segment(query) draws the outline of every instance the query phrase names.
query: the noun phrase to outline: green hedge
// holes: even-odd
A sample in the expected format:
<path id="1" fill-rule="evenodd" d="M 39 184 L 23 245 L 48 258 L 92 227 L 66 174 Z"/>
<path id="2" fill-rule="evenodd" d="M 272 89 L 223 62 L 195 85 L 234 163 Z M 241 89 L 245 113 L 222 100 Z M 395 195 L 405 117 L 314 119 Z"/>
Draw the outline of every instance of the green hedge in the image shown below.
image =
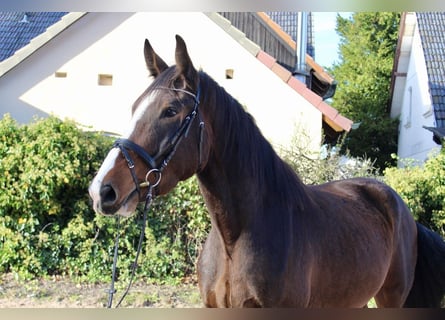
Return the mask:
<path id="1" fill-rule="evenodd" d="M 0 121 L 0 243 L 0 272 L 12 272 L 21 277 L 30 278 L 51 275 L 67 275 L 80 280 L 95 281 L 106 281 L 110 279 L 114 240 L 117 231 L 115 218 L 97 216 L 92 210 L 87 190 L 90 182 L 112 144 L 112 140 L 97 133 L 87 133 L 79 130 L 73 122 L 61 121 L 54 117 L 38 120 L 26 126 L 20 126 L 8 115 Z M 195 178 L 179 185 L 169 196 L 155 199 L 150 213 L 144 250 L 140 258 L 139 276 L 156 281 L 176 281 L 192 272 L 198 251 L 207 231 L 209 221 Z M 127 275 L 133 261 L 140 231 L 140 214 L 123 221 L 120 244 L 119 271 L 121 276 Z"/>
<path id="2" fill-rule="evenodd" d="M 116 219 L 97 215 L 93 212 L 87 191 L 89 184 L 113 142 L 110 138 L 96 133 L 88 133 L 78 129 L 73 122 L 59 120 L 53 117 L 38 120 L 23 127 L 6 115 L 0 122 L 0 272 L 11 272 L 23 278 L 32 278 L 53 275 L 65 275 L 81 281 L 110 281 L 114 241 L 117 230 Z M 139 261 L 138 276 L 154 282 L 176 282 L 194 273 L 196 258 L 210 226 L 209 218 L 195 178 L 179 184 L 169 195 L 156 198 L 149 213 L 145 242 Z M 445 217 L 445 155 L 443 150 L 440 155 L 428 161 L 423 168 L 386 169 L 385 181 L 395 188 L 408 204 L 419 221 L 444 235 Z M 338 171 L 339 160 L 334 152 L 325 159 L 308 160 L 304 153 L 291 151 L 285 156 L 301 174 L 312 179 L 306 183 L 318 183 L 339 176 L 372 175 L 372 163 L 351 168 L 344 166 Z M 134 258 L 140 232 L 141 214 L 136 214 L 133 218 L 123 219 L 122 224 L 118 266 L 121 279 L 127 279 Z M 301 167 L 301 159 L 307 159 Z"/>
<path id="3" fill-rule="evenodd" d="M 416 220 L 445 237 L 445 148 L 442 148 L 439 154 L 431 158 L 422 166 L 407 165 L 405 168 L 390 168 L 385 170 L 385 181 L 397 191 L 410 208 Z"/>

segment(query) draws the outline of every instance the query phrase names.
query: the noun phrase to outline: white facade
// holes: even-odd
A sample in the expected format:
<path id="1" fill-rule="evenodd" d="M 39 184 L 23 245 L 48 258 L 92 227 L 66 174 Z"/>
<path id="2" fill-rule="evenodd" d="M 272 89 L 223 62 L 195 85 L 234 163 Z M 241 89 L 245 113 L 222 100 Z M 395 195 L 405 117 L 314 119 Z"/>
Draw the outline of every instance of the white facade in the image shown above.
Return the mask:
<path id="1" fill-rule="evenodd" d="M 395 105 L 393 100 L 392 116 L 399 116 L 394 110 L 400 109 L 399 120 L 400 118 L 398 148 L 398 155 L 400 159 L 414 159 L 422 163 L 429 157 L 431 153 L 439 149 L 438 145 L 432 140 L 432 133 L 422 126 L 436 127 L 431 98 L 429 90 L 427 71 L 422 45 L 417 25 L 415 23 L 412 38 L 409 42 L 410 46 L 409 58 L 403 62 L 403 56 L 398 62 L 407 64 L 406 80 L 403 83 L 404 87 L 401 96 L 401 106 Z"/>
<path id="2" fill-rule="evenodd" d="M 71 119 L 94 130 L 123 133 L 129 122 L 132 103 L 150 82 L 143 56 L 144 39 L 148 39 L 157 53 L 169 64 L 174 64 L 175 34 L 182 35 L 187 45 L 190 56 L 196 68 L 201 68 L 211 76 L 246 107 L 256 120 L 264 135 L 276 145 L 288 146 L 297 128 L 302 128 L 311 139 L 312 148 L 318 150 L 321 139 L 322 113 L 285 83 L 204 13 L 111 13 L 88 13 L 11 70 L 0 77 L 0 114 L 9 113 L 21 122 L 29 122 L 34 115 L 42 116 L 50 114 Z M 226 79 L 226 72 L 233 69 L 233 79 Z"/>

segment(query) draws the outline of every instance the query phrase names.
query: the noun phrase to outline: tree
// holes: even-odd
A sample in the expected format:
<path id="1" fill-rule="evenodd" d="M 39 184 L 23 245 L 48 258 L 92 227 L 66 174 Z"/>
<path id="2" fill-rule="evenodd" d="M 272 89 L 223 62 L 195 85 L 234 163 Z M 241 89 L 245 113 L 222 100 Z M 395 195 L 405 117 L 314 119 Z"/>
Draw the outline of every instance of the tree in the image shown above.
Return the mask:
<path id="1" fill-rule="evenodd" d="M 338 15 L 336 30 L 340 37 L 339 53 L 340 57 L 340 62 L 332 67 L 330 71 L 338 83 L 337 90 L 332 104 L 341 113 L 355 122 L 360 124 L 358 128 L 350 132 L 345 140 L 345 146 L 350 152 L 352 156 L 369 158 L 375 161 L 375 166 L 381 169 L 395 164 L 391 154 L 397 152 L 397 130 L 398 120 L 390 119 L 387 109 L 390 93 L 390 82 L 394 56 L 397 42 L 400 13 L 376 12 L 369 13 L 361 12 L 352 14 L 351 18 L 343 18 Z"/>

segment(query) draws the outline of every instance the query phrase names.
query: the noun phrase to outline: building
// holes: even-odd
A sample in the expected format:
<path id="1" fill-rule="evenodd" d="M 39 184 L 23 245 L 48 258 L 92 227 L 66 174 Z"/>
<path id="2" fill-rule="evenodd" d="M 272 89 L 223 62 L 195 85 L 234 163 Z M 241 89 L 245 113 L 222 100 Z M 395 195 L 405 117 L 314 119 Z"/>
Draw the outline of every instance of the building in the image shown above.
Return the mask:
<path id="1" fill-rule="evenodd" d="M 391 89 L 391 101 L 390 105 L 391 117 L 398 117 L 400 121 L 398 147 L 398 156 L 402 159 L 406 158 L 413 159 L 423 162 L 434 152 L 439 148 L 445 134 L 445 12 L 424 12 L 420 13 L 406 12 L 402 14 L 398 41 L 392 76 Z"/>
<path id="2" fill-rule="evenodd" d="M 29 43 L 0 62 L 0 114 L 9 113 L 21 122 L 29 122 L 34 115 L 43 116 L 52 114 L 62 118 L 69 118 L 93 130 L 123 133 L 129 122 L 131 105 L 137 97 L 150 83 L 143 56 L 143 39 L 148 38 L 155 49 L 167 63 L 174 64 L 174 35 L 178 33 L 184 38 L 195 67 L 203 69 L 244 105 L 255 118 L 264 135 L 277 147 L 285 147 L 299 131 L 310 137 L 307 147 L 318 151 L 322 138 L 322 127 L 329 128 L 331 134 L 337 135 L 350 130 L 352 122 L 342 116 L 333 108 L 324 102 L 322 97 L 294 78 L 291 73 L 229 21 L 217 13 L 184 12 L 178 13 L 166 12 L 116 13 L 63 13 L 63 14 L 44 31 L 36 34 Z M 16 24 L 27 23 L 31 29 L 43 22 L 38 18 L 48 13 L 30 13 L 26 15 L 27 22 L 23 22 L 25 15 L 16 17 Z"/>

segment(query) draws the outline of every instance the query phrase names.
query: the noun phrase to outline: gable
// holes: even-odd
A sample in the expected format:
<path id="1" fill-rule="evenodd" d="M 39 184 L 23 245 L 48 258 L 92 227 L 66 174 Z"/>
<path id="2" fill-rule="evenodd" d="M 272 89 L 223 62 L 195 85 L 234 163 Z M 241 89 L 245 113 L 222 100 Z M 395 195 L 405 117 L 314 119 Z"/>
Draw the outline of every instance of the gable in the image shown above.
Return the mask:
<path id="1" fill-rule="evenodd" d="M 343 118 L 316 95 L 297 81 L 271 57 L 266 58 L 272 64 L 267 66 L 258 56 L 258 47 L 248 41 L 241 32 L 231 27 L 230 31 L 224 30 L 211 19 L 212 14 L 192 13 L 151 13 L 119 14 L 79 13 L 68 19 L 73 13 L 62 16 L 62 21 L 54 24 L 51 29 L 62 24 L 64 29 L 58 28 L 57 38 L 49 31 L 43 33 L 7 60 L 14 62 L 12 68 L 6 60 L 0 63 L 0 91 L 4 104 L 3 109 L 41 111 L 63 118 L 67 117 L 100 130 L 119 132 L 132 101 L 149 82 L 139 48 L 144 42 L 140 40 L 148 37 L 165 58 L 173 57 L 172 50 L 174 34 L 179 32 L 186 39 L 197 68 L 201 67 L 244 103 L 254 115 L 266 135 L 277 141 L 286 141 L 290 139 L 297 122 L 305 126 L 314 142 L 320 143 L 321 125 L 328 121 L 341 132 L 350 129 L 350 121 Z M 98 85 L 97 80 L 99 75 L 108 75 L 114 78 L 111 88 Z M 102 110 L 107 107 L 113 109 L 113 119 L 99 121 L 98 115 L 111 112 Z M 235 70 L 235 80 L 229 80 L 223 72 L 231 69 Z M 197 33 L 197 26 L 186 22 L 194 20 L 201 28 L 205 26 L 206 33 Z M 278 105 L 283 109 L 278 113 L 270 112 L 270 107 Z M 178 20 L 182 28 L 167 22 L 173 18 Z M 166 25 L 162 30 L 153 31 L 157 24 Z M 45 41 L 34 41 L 41 36 Z M 283 85 L 283 79 L 278 73 L 287 78 Z M 57 78 L 57 73 L 67 75 Z M 73 94 L 73 90 L 84 94 Z M 241 37 L 234 40 L 235 34 Z M 130 83 L 124 79 L 133 79 Z M 45 94 L 50 89 L 52 94 Z M 256 86 L 252 92 L 253 82 Z M 282 113 L 287 115 L 283 120 Z"/>
<path id="2" fill-rule="evenodd" d="M 20 117 L 26 122 L 35 114 L 52 114 L 61 118 L 70 118 L 95 130 L 122 133 L 131 115 L 131 106 L 136 98 L 151 83 L 143 57 L 143 41 L 148 38 L 158 53 L 169 64 L 174 63 L 174 35 L 178 33 L 184 38 L 196 68 L 202 68 L 238 100 L 252 113 L 265 136 L 278 145 L 287 145 L 294 133 L 296 122 L 304 126 L 315 145 L 321 141 L 321 112 L 315 108 L 304 98 L 285 84 L 249 52 L 203 13 L 87 13 L 51 40 L 40 47 L 0 77 L 0 113 L 9 112 L 16 120 Z M 113 79 L 108 86 L 101 85 L 98 80 L 102 74 Z M 232 68 L 234 72 L 232 79 L 227 77 L 226 72 Z"/>

